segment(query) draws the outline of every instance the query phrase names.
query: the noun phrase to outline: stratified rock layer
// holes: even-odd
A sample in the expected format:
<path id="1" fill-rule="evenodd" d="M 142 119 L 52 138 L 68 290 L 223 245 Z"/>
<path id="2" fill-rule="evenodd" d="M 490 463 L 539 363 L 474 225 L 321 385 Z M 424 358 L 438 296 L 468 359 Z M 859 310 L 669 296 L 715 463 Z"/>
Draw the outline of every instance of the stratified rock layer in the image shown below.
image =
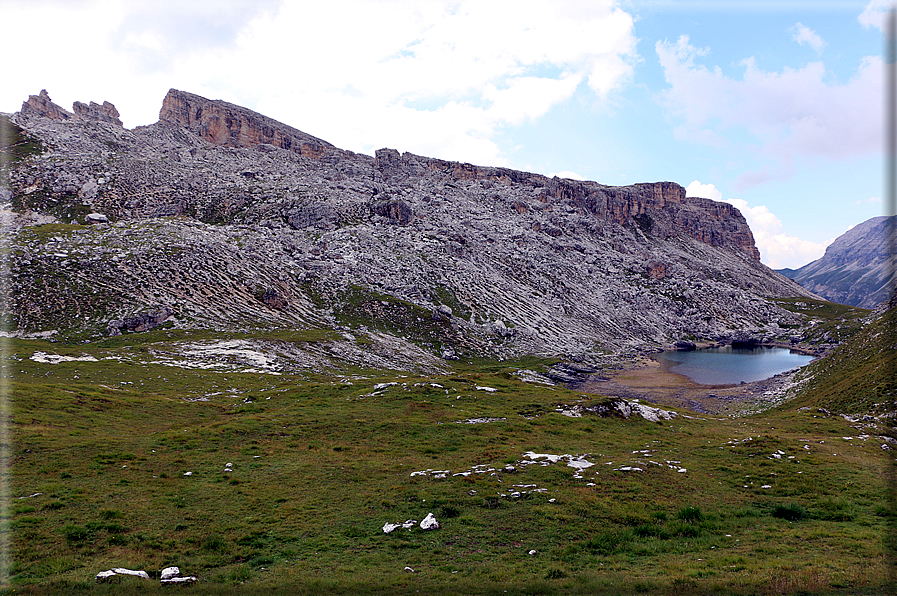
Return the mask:
<path id="1" fill-rule="evenodd" d="M 231 147 L 250 147 L 261 144 L 267 144 L 275 147 L 294 151 L 304 156 L 320 157 L 326 149 L 333 148 L 331 144 L 250 110 L 219 100 L 209 100 L 197 95 L 171 89 L 165 97 L 159 117 L 160 121 L 191 130 L 204 139 L 216 145 Z"/>
<path id="2" fill-rule="evenodd" d="M 679 184 L 662 182 L 617 187 L 448 161 L 382 149 L 373 157 L 349 152 L 239 106 L 173 90 L 166 96 L 159 123 L 127 131 L 110 119 L 58 118 L 50 99 L 35 95 L 12 120 L 45 147 L 44 154 L 16 162 L 10 169 L 12 224 L 56 220 L 87 223 L 87 215 L 105 215 L 110 222 L 42 235 L 25 226 L 12 238 L 10 316 L 22 330 L 75 329 L 104 331 L 111 322 L 170 307 L 178 325 L 221 329 L 375 324 L 386 319 L 410 331 L 433 327 L 427 349 L 438 355 L 476 351 L 499 355 L 520 353 L 585 354 L 669 345 L 684 337 L 719 339 L 743 331 L 767 338 L 799 320 L 767 299 L 810 293 L 760 264 L 751 233 L 742 215 L 730 205 L 687 196 Z"/>

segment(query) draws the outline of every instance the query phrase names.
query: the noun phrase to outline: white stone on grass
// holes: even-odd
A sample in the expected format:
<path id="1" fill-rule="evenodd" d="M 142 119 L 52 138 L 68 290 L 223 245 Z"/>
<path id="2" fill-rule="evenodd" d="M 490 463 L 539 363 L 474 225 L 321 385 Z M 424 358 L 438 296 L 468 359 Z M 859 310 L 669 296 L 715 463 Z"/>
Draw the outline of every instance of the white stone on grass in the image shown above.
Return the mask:
<path id="1" fill-rule="evenodd" d="M 432 530 L 439 529 L 440 525 L 432 513 L 428 513 L 426 517 L 420 522 L 420 527 L 425 530 Z"/>
<path id="2" fill-rule="evenodd" d="M 198 581 L 198 578 L 195 576 L 184 576 L 182 577 L 172 577 L 174 578 L 160 580 L 160 583 L 165 584 L 183 584 L 194 583 Z"/>
<path id="3" fill-rule="evenodd" d="M 105 571 L 100 571 L 95 577 L 96 582 L 104 582 L 109 581 L 112 577 L 118 575 L 114 571 L 110 570 Z"/>
<path id="4" fill-rule="evenodd" d="M 180 569 L 175 566 L 169 567 L 163 569 L 160 574 L 160 579 L 164 581 L 172 578 L 180 576 Z"/>

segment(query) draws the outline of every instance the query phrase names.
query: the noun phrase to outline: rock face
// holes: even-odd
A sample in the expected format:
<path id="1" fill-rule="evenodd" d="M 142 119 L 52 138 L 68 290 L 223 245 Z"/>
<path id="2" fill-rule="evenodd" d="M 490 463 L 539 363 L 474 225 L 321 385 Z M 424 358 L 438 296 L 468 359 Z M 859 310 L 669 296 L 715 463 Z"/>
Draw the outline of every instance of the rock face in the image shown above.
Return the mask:
<path id="1" fill-rule="evenodd" d="M 52 102 L 46 90 L 42 90 L 39 95 L 32 95 L 23 104 L 21 112 L 23 114 L 48 118 L 54 120 L 62 120 L 79 119 L 111 123 L 122 126 L 118 111 L 112 103 L 106 101 L 101 105 L 91 101 L 89 105 L 78 101 L 74 102 L 73 107 L 74 113 L 69 112 Z"/>
<path id="2" fill-rule="evenodd" d="M 55 109 L 47 96 L 33 96 L 12 120 L 47 150 L 10 165 L 11 243 L 9 315 L 19 329 L 31 332 L 54 329 L 103 334 L 110 323 L 169 306 L 178 315 L 176 324 L 213 329 L 346 326 L 382 329 L 393 344 L 412 341 L 435 357 L 459 358 L 471 353 L 504 356 L 528 353 L 589 357 L 609 351 L 656 349 L 685 336 L 715 340 L 743 330 L 759 337 L 777 337 L 782 327 L 800 322 L 768 298 L 813 294 L 762 265 L 745 219 L 730 205 L 688 196 L 678 183 L 658 182 L 618 187 L 435 159 L 382 148 L 373 157 L 349 152 L 239 106 L 173 90 L 166 96 L 158 123 L 128 131 L 109 119 L 87 119 Z M 109 221 L 47 234 L 30 233 L 33 222 L 88 223 L 90 213 L 104 214 Z"/>
<path id="3" fill-rule="evenodd" d="M 895 260 L 889 238 L 893 226 L 897 225 L 897 216 L 879 216 L 866 221 L 843 234 L 828 246 L 823 257 L 796 270 L 783 270 L 782 273 L 796 281 L 809 290 L 833 302 L 868 308 L 872 308 L 890 298 L 894 272 Z"/>
<path id="4" fill-rule="evenodd" d="M 74 112 L 79 117 L 83 119 L 107 122 L 122 126 L 122 122 L 119 118 L 120 114 L 113 104 L 107 101 L 100 105 L 92 101 L 87 105 L 81 102 L 77 101 L 73 105 Z"/>
<path id="5" fill-rule="evenodd" d="M 277 148 L 291 150 L 308 157 L 320 157 L 325 150 L 333 147 L 329 143 L 245 108 L 218 100 L 214 101 L 172 88 L 165 97 L 159 117 L 161 121 L 191 130 L 207 141 L 217 145 L 232 147 L 251 147 L 262 144 L 270 145 Z"/>
<path id="6" fill-rule="evenodd" d="M 66 120 L 74 118 L 74 114 L 65 110 L 59 106 L 52 102 L 45 88 L 37 95 L 31 95 L 23 104 L 21 114 L 39 116 L 55 120 Z"/>

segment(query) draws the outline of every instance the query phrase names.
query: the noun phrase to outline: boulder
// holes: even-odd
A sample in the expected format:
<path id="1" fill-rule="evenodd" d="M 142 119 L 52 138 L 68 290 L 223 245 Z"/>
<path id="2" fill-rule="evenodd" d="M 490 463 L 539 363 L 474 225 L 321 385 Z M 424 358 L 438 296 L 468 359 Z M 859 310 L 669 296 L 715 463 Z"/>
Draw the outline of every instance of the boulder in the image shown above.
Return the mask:
<path id="1" fill-rule="evenodd" d="M 110 570 L 100 572 L 95 576 L 95 580 L 100 583 L 111 581 L 113 577 L 123 575 L 139 577 L 145 579 L 150 579 L 149 575 L 145 571 L 139 570 L 132 570 L 125 568 L 114 568 Z"/>
<path id="2" fill-rule="evenodd" d="M 160 579 L 164 581 L 173 578 L 180 576 L 180 569 L 175 566 L 169 567 L 163 569 L 160 574 Z"/>
<path id="3" fill-rule="evenodd" d="M 426 517 L 420 523 L 421 529 L 426 530 L 432 530 L 439 529 L 440 525 L 432 513 L 428 513 Z"/>
<path id="4" fill-rule="evenodd" d="M 674 346 L 676 351 L 694 351 L 696 348 L 696 343 L 686 340 L 680 340 L 675 342 Z"/>
<path id="5" fill-rule="evenodd" d="M 150 330 L 156 327 L 172 316 L 175 312 L 171 308 L 166 306 L 155 312 L 146 312 L 130 318 L 122 320 L 116 320 L 109 323 L 107 327 L 107 335 L 114 336 L 121 335 L 123 329 L 125 330 L 139 332 Z"/>
<path id="6" fill-rule="evenodd" d="M 389 219 L 390 223 L 401 225 L 408 225 L 414 218 L 414 213 L 412 208 L 408 204 L 401 200 L 389 200 L 377 204 L 373 208 L 373 212 Z"/>
<path id="7" fill-rule="evenodd" d="M 738 331 L 732 336 L 731 343 L 732 348 L 754 348 L 760 344 L 760 340 L 747 331 L 742 330 Z"/>

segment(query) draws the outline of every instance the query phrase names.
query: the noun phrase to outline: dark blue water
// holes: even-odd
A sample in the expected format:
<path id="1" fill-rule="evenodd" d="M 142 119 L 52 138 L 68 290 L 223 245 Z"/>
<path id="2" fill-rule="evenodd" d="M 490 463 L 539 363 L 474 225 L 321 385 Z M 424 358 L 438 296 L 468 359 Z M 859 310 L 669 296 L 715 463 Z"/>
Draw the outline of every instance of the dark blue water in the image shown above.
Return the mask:
<path id="1" fill-rule="evenodd" d="M 725 347 L 700 349 L 688 352 L 682 351 L 667 351 L 654 356 L 661 364 L 666 371 L 683 375 L 699 384 L 712 385 L 735 384 L 762 380 L 783 372 L 806 365 L 814 358 L 782 348 L 741 348 L 733 349 L 730 345 Z"/>

